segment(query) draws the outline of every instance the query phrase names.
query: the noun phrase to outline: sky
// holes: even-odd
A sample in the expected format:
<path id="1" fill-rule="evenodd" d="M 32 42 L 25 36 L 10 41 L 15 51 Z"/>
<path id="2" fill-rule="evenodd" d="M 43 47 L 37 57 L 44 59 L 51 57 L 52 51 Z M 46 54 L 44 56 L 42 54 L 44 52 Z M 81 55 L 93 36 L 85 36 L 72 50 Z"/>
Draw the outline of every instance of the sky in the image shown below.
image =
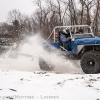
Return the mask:
<path id="1" fill-rule="evenodd" d="M 20 12 L 24 14 L 31 15 L 34 11 L 36 7 L 35 6 L 33 3 L 33 0 L 0 0 L 0 22 L 6 22 L 7 20 L 8 12 L 12 10 L 12 9 L 16 9 L 20 11 Z"/>

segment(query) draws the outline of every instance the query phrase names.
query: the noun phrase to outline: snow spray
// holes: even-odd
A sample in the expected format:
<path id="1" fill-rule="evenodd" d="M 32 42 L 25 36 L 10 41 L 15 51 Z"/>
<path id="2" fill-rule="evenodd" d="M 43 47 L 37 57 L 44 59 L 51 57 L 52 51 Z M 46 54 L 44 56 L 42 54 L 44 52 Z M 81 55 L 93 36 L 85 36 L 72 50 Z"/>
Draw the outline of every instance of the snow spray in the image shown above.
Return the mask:
<path id="1" fill-rule="evenodd" d="M 51 53 L 46 52 L 45 48 L 44 50 L 42 44 L 44 40 L 43 40 L 39 34 L 37 35 L 36 35 L 29 37 L 25 38 L 19 45 L 19 47 L 15 50 L 14 50 L 11 48 L 7 53 L 0 56 L 0 69 L 6 69 L 10 70 L 10 69 L 14 70 L 25 71 L 32 71 L 30 72 L 37 71 L 41 71 L 41 69 L 39 67 L 39 58 L 41 54 L 44 58 L 45 56 L 47 61 L 48 61 L 55 66 L 54 70 L 52 72 L 70 73 L 81 73 L 81 71 L 79 67 L 79 64 L 75 65 L 76 61 L 71 61 L 62 56 L 59 56 L 58 53 L 55 52 L 51 54 Z"/>

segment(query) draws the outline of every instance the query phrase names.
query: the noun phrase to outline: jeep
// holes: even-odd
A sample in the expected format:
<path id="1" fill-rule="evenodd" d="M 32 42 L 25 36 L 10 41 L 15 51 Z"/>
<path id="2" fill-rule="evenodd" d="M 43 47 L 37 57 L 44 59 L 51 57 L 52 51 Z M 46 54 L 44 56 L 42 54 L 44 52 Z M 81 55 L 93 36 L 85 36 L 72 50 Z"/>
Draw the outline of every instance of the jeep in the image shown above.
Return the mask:
<path id="1" fill-rule="evenodd" d="M 51 51 L 49 50 L 53 51 L 52 48 L 53 47 L 59 49 L 61 52 L 63 54 L 69 58 L 73 58 L 78 59 L 80 60 L 80 64 L 82 69 L 84 73 L 89 74 L 99 73 L 100 71 L 100 38 L 95 36 L 94 35 L 92 29 L 89 25 L 73 25 L 71 26 L 56 26 L 53 30 L 51 34 L 49 36 L 47 40 L 47 42 L 43 43 L 43 46 L 46 50 Z M 70 29 L 71 45 L 71 50 L 67 50 L 63 45 L 63 44 L 60 40 L 59 35 L 59 31 L 62 31 L 64 29 Z M 41 57 L 39 59 L 39 65 L 41 69 L 41 70 L 50 71 L 54 69 L 54 66 L 53 66 L 49 64 L 48 63 L 48 62 Z M 83 34 L 79 34 L 78 31 L 80 28 L 84 30 L 84 33 Z"/>

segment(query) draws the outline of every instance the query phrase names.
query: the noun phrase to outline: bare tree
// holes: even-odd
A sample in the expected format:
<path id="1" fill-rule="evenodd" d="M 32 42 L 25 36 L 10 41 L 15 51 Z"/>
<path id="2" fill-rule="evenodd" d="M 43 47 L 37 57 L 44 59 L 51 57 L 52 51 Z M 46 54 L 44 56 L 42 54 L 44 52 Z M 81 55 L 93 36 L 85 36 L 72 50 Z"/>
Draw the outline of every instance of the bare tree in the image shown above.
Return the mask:
<path id="1" fill-rule="evenodd" d="M 11 10 L 8 14 L 8 22 L 9 22 L 11 26 L 10 29 L 10 33 L 11 33 L 19 39 L 21 39 L 22 35 L 25 34 L 29 35 L 32 34 L 32 29 L 30 17 L 27 16 L 23 14 L 21 14 L 19 10 L 13 9 L 15 10 Z"/>
<path id="2" fill-rule="evenodd" d="M 95 35 L 98 35 L 98 27 L 100 27 L 99 25 L 100 21 L 100 12 L 99 14 L 100 10 L 100 1 L 98 0 L 96 4 L 95 13 L 93 23 L 93 27 Z"/>
<path id="3" fill-rule="evenodd" d="M 80 21 L 81 23 L 79 24 L 83 24 L 84 11 L 85 7 L 84 9 L 85 5 L 85 1 L 87 0 L 80 0 L 81 6 L 81 17 Z"/>
<path id="4" fill-rule="evenodd" d="M 91 25 L 91 13 L 90 12 L 93 6 L 95 6 L 96 2 L 95 0 L 85 0 L 84 4 L 85 2 L 85 6 L 87 14 L 87 24 L 90 25 Z"/>
<path id="5" fill-rule="evenodd" d="M 8 22 L 12 23 L 13 21 L 21 19 L 22 15 L 19 10 L 14 9 L 14 10 L 9 11 L 8 14 Z"/>
<path id="6" fill-rule="evenodd" d="M 68 0 L 69 11 L 70 21 L 71 21 L 71 25 L 78 24 L 77 17 L 77 10 L 75 0 Z"/>

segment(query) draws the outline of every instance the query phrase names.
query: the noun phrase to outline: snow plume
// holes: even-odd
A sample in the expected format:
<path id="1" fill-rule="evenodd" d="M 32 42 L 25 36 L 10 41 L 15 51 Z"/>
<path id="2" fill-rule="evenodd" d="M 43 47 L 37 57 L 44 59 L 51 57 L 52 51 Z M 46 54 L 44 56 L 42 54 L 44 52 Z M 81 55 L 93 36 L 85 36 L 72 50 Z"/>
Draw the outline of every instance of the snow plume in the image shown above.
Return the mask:
<path id="1" fill-rule="evenodd" d="M 36 35 L 29 37 L 26 38 L 21 42 L 16 50 L 14 50 L 11 48 L 7 53 L 0 56 L 0 69 L 8 69 L 8 70 L 10 69 L 24 71 L 41 71 L 41 69 L 39 67 L 39 58 L 40 56 L 44 57 L 45 60 L 49 62 L 55 67 L 53 71 L 51 72 L 55 71 L 53 72 L 71 73 L 79 73 L 81 72 L 77 66 L 80 66 L 78 65 L 74 65 L 74 63 L 71 63 L 73 62 L 60 55 L 59 54 L 57 49 L 57 52 L 51 53 L 46 52 L 45 48 L 44 50 L 42 44 L 44 40 L 43 40 L 39 34 L 37 35 Z M 14 46 L 16 45 L 15 43 Z"/>
<path id="2" fill-rule="evenodd" d="M 39 66 L 38 65 L 38 58 L 40 54 L 42 51 L 42 45 L 43 39 L 39 36 L 41 35 L 35 35 L 33 36 L 25 38 L 22 42 L 21 40 L 21 42 L 18 46 L 18 48 L 14 49 L 11 48 L 6 54 L 1 55 L 0 60 L 0 68 L 5 69 L 11 69 L 18 70 L 27 71 L 31 71 L 40 70 Z M 16 47 L 16 44 L 14 44 L 14 47 Z"/>
<path id="3" fill-rule="evenodd" d="M 83 73 L 80 67 L 79 62 L 78 60 L 70 60 L 66 57 L 60 54 L 59 51 L 60 50 L 57 51 L 53 53 L 51 53 L 45 52 L 45 56 L 44 54 L 42 54 L 42 58 L 46 61 L 53 66 L 54 66 L 54 71 L 53 69 L 54 72 L 67 73 Z"/>

